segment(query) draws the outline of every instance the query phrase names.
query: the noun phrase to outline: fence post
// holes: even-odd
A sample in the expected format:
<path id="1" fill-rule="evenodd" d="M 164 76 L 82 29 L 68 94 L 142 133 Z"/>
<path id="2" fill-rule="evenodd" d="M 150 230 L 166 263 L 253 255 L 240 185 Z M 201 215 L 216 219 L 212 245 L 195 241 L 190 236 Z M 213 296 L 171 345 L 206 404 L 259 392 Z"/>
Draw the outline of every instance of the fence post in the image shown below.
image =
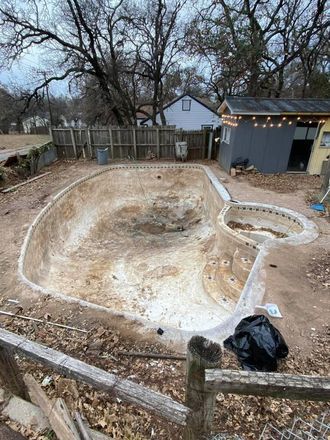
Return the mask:
<path id="1" fill-rule="evenodd" d="M 50 140 L 53 144 L 55 147 L 54 143 L 53 132 L 52 126 L 49 127 L 49 132 Z"/>
<path id="2" fill-rule="evenodd" d="M 16 361 L 13 354 L 9 349 L 0 347 L 0 376 L 2 380 L 4 387 L 17 396 L 29 401 L 30 401 L 29 395 L 27 389 L 20 371 Z"/>
<path id="3" fill-rule="evenodd" d="M 74 155 L 76 159 L 78 158 L 77 155 L 77 151 L 75 139 L 74 132 L 73 128 L 70 128 L 71 139 L 73 147 L 74 153 Z"/>
<path id="4" fill-rule="evenodd" d="M 112 129 L 110 126 L 109 130 L 110 146 L 110 156 L 113 161 L 114 158 L 114 154 L 113 137 Z"/>
<path id="5" fill-rule="evenodd" d="M 158 127 L 156 127 L 156 141 L 157 143 L 156 148 L 157 146 L 156 153 L 157 159 L 161 158 L 160 157 L 160 131 Z"/>
<path id="6" fill-rule="evenodd" d="M 188 420 L 184 432 L 184 440 L 201 440 L 208 437 L 211 431 L 217 392 L 207 392 L 205 389 L 205 369 L 215 368 L 220 366 L 221 356 L 222 354 L 220 345 L 209 340 L 201 336 L 193 336 L 188 344 L 187 353 L 186 376 L 186 405 L 192 410 L 192 414 Z"/>
<path id="7" fill-rule="evenodd" d="M 86 158 L 85 145 L 82 141 L 82 130 L 81 128 L 79 133 L 80 139 L 80 144 L 82 148 L 82 152 L 84 160 Z"/>
<path id="8" fill-rule="evenodd" d="M 90 133 L 90 129 L 88 128 L 85 130 L 86 134 L 86 140 L 89 154 L 90 158 L 91 160 L 93 156 L 93 154 L 91 144 Z"/>
<path id="9" fill-rule="evenodd" d="M 134 126 L 133 129 L 133 147 L 134 157 L 136 161 L 137 159 L 137 151 L 136 134 L 136 130 Z"/>
<path id="10" fill-rule="evenodd" d="M 209 132 L 208 147 L 208 155 L 207 159 L 210 160 L 211 160 L 212 156 L 212 152 L 213 140 L 214 132 L 213 130 Z"/>

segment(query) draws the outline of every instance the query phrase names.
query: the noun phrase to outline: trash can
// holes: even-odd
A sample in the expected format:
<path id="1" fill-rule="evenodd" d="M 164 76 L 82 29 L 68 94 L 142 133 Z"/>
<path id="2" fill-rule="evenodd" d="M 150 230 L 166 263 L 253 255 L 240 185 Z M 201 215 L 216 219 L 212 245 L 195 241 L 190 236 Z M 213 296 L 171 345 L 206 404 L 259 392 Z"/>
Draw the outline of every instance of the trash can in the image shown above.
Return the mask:
<path id="1" fill-rule="evenodd" d="M 108 152 L 108 148 L 97 148 L 97 161 L 98 165 L 104 165 L 108 164 L 108 159 L 109 155 Z"/>

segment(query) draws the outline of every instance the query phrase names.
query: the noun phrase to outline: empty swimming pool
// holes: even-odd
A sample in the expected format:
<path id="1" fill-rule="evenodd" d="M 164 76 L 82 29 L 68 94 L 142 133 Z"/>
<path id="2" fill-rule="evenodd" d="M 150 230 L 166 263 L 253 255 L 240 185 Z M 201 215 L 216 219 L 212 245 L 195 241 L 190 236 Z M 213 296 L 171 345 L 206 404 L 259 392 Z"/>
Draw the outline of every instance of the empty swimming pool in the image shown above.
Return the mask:
<path id="1" fill-rule="evenodd" d="M 262 299 L 263 289 L 258 283 L 258 272 L 263 256 L 274 242 L 305 243 L 317 237 L 316 227 L 304 217 L 291 211 L 271 206 L 233 202 L 225 188 L 220 184 L 208 167 L 197 165 L 158 164 L 154 165 L 115 165 L 78 181 L 60 193 L 40 214 L 31 226 L 22 249 L 18 271 L 25 282 L 42 292 L 110 312 L 124 315 L 129 319 L 137 319 L 149 327 L 162 327 L 170 338 L 186 340 L 193 334 L 203 334 L 216 339 L 222 339 L 244 314 L 253 312 L 254 305 Z"/>

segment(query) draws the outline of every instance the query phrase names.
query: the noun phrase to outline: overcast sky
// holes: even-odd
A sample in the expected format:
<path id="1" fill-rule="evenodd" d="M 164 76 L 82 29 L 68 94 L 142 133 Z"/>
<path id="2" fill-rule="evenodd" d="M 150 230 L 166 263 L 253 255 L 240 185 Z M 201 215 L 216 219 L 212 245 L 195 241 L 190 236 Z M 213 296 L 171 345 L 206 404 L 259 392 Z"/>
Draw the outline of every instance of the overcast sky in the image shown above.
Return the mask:
<path id="1" fill-rule="evenodd" d="M 44 66 L 39 63 L 39 58 L 37 54 L 27 54 L 19 61 L 14 63 L 10 69 L 4 70 L 0 70 L 0 83 L 11 89 L 16 87 L 25 88 L 34 88 L 39 83 L 36 80 L 36 71 L 45 70 Z M 69 93 L 67 80 L 66 81 L 54 82 L 50 84 L 50 90 L 51 94 L 56 95 L 67 94 Z"/>

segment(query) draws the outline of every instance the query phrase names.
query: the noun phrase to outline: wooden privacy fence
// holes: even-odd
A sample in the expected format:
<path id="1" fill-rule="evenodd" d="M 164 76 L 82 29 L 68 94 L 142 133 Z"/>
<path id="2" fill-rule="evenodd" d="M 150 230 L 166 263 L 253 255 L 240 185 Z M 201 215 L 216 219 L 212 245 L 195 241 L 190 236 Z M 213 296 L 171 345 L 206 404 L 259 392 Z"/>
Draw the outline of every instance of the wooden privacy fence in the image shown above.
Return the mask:
<path id="1" fill-rule="evenodd" d="M 92 158 L 96 157 L 96 149 L 99 147 L 109 147 L 109 159 L 128 159 L 133 158 L 138 160 L 155 158 L 160 159 L 175 159 L 175 145 L 176 141 L 186 141 L 188 144 L 188 160 L 193 160 L 204 159 L 208 157 L 208 149 L 211 141 L 211 151 L 213 146 L 214 140 L 213 132 L 201 131 L 190 131 L 176 130 L 175 126 L 158 126 L 156 127 L 130 127 L 124 128 L 118 127 L 73 129 L 51 128 L 50 132 L 54 145 L 57 147 L 58 157 L 67 159 L 78 158 Z"/>
<path id="2" fill-rule="evenodd" d="M 211 432 L 217 393 L 268 396 L 281 398 L 322 401 L 330 401 L 330 378 L 317 376 L 298 376 L 285 374 L 222 370 L 218 368 L 221 363 L 221 349 L 219 345 L 199 336 L 193 336 L 188 345 L 186 367 L 186 393 L 185 404 L 180 403 L 169 397 L 126 379 L 122 379 L 115 375 L 66 355 L 60 352 L 0 328 L 0 375 L 8 390 L 26 399 L 31 391 L 27 382 L 22 376 L 14 358 L 13 351 L 22 354 L 30 359 L 40 363 L 67 377 L 81 381 L 97 389 L 119 397 L 124 401 L 139 406 L 161 418 L 184 427 L 184 440 L 199 440 L 208 438 Z"/>

